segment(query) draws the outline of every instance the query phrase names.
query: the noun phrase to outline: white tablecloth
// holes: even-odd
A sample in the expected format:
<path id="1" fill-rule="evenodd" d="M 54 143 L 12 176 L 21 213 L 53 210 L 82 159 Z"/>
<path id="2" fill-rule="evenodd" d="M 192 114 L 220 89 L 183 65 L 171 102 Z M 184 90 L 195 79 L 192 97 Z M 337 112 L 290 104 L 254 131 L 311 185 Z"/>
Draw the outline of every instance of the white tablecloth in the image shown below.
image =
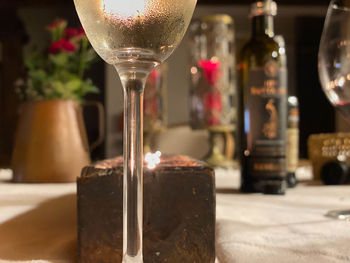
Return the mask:
<path id="1" fill-rule="evenodd" d="M 303 184 L 291 190 L 284 196 L 266 196 L 257 194 L 243 195 L 234 190 L 227 189 L 217 194 L 217 237 L 216 244 L 217 256 L 220 263 L 291 262 L 305 263 L 342 262 L 350 262 L 350 222 L 334 220 L 324 217 L 328 210 L 350 208 L 350 186 L 329 187 Z M 0 262 L 74 262 L 76 258 L 76 210 L 75 184 L 13 184 L 2 181 L 0 185 Z"/>
<path id="2" fill-rule="evenodd" d="M 308 186 L 302 185 L 295 189 L 289 190 L 286 196 L 245 195 L 237 194 L 217 194 L 217 257 L 221 263 L 242 262 L 253 263 L 257 262 L 280 263 L 290 263 L 294 262 L 303 263 L 350 262 L 350 222 L 335 220 L 323 217 L 329 209 L 341 209 L 350 208 L 350 187 L 346 186 L 338 187 Z"/>

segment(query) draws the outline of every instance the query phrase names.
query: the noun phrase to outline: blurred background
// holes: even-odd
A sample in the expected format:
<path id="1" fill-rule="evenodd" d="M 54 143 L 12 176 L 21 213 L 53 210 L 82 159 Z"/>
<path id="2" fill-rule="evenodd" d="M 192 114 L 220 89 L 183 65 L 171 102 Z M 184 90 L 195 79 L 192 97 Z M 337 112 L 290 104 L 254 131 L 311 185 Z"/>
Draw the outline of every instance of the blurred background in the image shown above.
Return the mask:
<path id="1" fill-rule="evenodd" d="M 349 125 L 344 122 L 342 118 L 336 114 L 323 93 L 318 79 L 317 66 L 317 53 L 328 4 L 328 0 L 277 0 L 278 8 L 278 14 L 275 20 L 275 33 L 283 35 L 286 43 L 288 66 L 289 95 L 295 95 L 299 98 L 300 122 L 300 157 L 307 158 L 307 139 L 310 134 L 326 132 L 336 132 L 349 130 Z M 14 82 L 24 74 L 23 59 L 23 53 L 35 46 L 40 46 L 47 42 L 45 38 L 48 37 L 43 28 L 56 18 L 63 18 L 73 25 L 79 24 L 72 0 L 15 0 L 9 1 L 1 0 L 0 7 L 0 160 L 0 166 L 8 167 L 10 163 L 19 102 L 14 90 Z M 188 32 L 182 43 L 168 61 L 167 86 L 167 95 L 166 99 L 168 126 L 173 128 L 162 134 L 160 140 L 167 141 L 163 143 L 163 151 L 191 154 L 195 157 L 200 158 L 208 151 L 207 131 L 192 131 L 189 127 L 189 90 L 190 84 L 189 43 Z M 88 75 L 100 90 L 99 94 L 88 95 L 87 100 L 98 101 L 104 105 L 106 113 L 106 119 L 105 142 L 92 152 L 92 160 L 112 157 L 122 153 L 121 115 L 123 106 L 123 100 L 121 84 L 113 67 L 100 61 L 89 70 Z M 248 17 L 251 1 L 241 0 L 199 0 L 193 19 L 209 14 L 229 14 L 234 20 L 234 25 L 237 53 L 245 41 L 250 37 L 251 31 L 250 21 Z M 89 141 L 94 141 L 98 136 L 97 113 L 91 108 L 84 111 Z M 179 137 L 179 132 L 185 135 Z"/>

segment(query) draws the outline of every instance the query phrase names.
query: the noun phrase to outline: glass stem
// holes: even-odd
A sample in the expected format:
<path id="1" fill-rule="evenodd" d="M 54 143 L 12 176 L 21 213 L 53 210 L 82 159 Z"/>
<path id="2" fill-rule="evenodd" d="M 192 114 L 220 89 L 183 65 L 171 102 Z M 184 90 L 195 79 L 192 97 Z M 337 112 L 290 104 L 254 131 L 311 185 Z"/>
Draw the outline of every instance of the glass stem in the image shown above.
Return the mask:
<path id="1" fill-rule="evenodd" d="M 142 252 L 142 245 L 143 205 L 143 92 L 147 74 L 143 76 L 127 73 L 123 74 L 119 73 L 122 81 L 124 93 L 124 135 L 123 139 L 124 161 L 124 170 L 123 203 L 123 263 L 143 263 Z"/>

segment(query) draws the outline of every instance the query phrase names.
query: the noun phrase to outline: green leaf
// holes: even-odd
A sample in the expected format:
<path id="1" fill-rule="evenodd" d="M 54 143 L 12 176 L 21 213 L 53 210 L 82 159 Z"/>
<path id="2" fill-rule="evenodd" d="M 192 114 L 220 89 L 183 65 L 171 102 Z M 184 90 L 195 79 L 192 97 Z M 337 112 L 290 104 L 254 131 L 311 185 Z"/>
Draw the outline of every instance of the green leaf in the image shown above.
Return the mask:
<path id="1" fill-rule="evenodd" d="M 33 51 L 33 52 L 26 54 L 24 58 L 24 63 L 28 70 L 34 70 L 40 68 L 44 68 L 44 59 L 43 54 L 37 51 Z"/>
<path id="2" fill-rule="evenodd" d="M 31 83 L 34 89 L 41 89 L 44 84 L 44 83 L 47 79 L 47 75 L 45 71 L 41 69 L 37 70 L 33 70 L 28 72 L 28 75 L 31 80 Z"/>
<path id="3" fill-rule="evenodd" d="M 96 57 L 97 57 L 95 51 L 91 48 L 87 50 L 85 58 L 87 64 L 88 63 L 94 61 L 95 61 Z"/>
<path id="4" fill-rule="evenodd" d="M 85 95 L 89 93 L 95 93 L 99 92 L 98 88 L 94 85 L 90 79 L 84 79 L 84 73 L 97 59 L 96 53 L 92 48 L 87 39 L 83 38 L 74 42 L 78 50 L 75 52 L 61 52 L 54 54 L 47 54 L 47 48 L 42 50 L 34 49 L 30 52 L 25 54 L 24 63 L 28 71 L 27 79 L 23 83 L 23 85 L 18 85 L 16 89 L 21 98 L 25 100 L 56 99 L 54 98 L 71 99 L 82 102 Z M 53 37 L 52 41 L 60 40 L 63 36 L 63 31 L 66 27 L 67 23 L 63 21 L 57 28 L 48 28 Z"/>
<path id="5" fill-rule="evenodd" d="M 70 92 L 76 92 L 81 87 L 82 83 L 83 82 L 79 79 L 76 79 L 69 81 L 65 84 L 65 88 Z"/>
<path id="6" fill-rule="evenodd" d="M 69 55 L 69 54 L 62 52 L 61 53 L 55 54 L 50 54 L 49 56 L 49 60 L 57 66 L 60 67 L 62 67 L 66 65 L 68 61 Z"/>

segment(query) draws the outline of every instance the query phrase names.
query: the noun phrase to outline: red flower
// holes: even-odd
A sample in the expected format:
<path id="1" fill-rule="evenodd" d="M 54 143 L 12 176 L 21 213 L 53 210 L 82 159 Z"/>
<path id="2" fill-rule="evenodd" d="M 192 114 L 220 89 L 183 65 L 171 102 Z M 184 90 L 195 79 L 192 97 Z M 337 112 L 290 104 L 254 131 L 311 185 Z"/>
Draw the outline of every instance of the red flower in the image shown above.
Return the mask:
<path id="1" fill-rule="evenodd" d="M 65 32 L 66 39 L 70 39 L 78 35 L 79 35 L 79 33 L 78 29 L 72 28 L 67 28 L 66 27 Z"/>
<path id="2" fill-rule="evenodd" d="M 61 40 L 54 42 L 53 42 L 49 48 L 49 53 L 57 53 L 63 51 L 70 52 L 74 52 L 76 49 L 76 47 L 69 41 L 65 39 L 61 39 Z"/>
<path id="3" fill-rule="evenodd" d="M 222 110 L 222 101 L 220 93 L 210 93 L 205 96 L 204 101 L 204 105 L 207 116 L 207 121 L 209 126 L 218 125 L 220 125 L 220 118 L 219 120 Z"/>
<path id="4" fill-rule="evenodd" d="M 201 60 L 199 61 L 199 65 L 204 71 L 204 75 L 206 80 L 209 85 L 215 85 L 218 80 L 220 76 L 220 72 L 219 71 L 220 67 L 220 63 L 218 62 L 214 62 L 210 60 Z"/>
<path id="5" fill-rule="evenodd" d="M 147 80 L 147 84 L 152 85 L 156 85 L 158 81 L 160 76 L 160 72 L 156 69 L 152 70 Z"/>
<path id="6" fill-rule="evenodd" d="M 78 31 L 78 35 L 81 36 L 86 36 L 86 34 L 82 26 L 81 26 L 77 29 Z"/>
<path id="7" fill-rule="evenodd" d="M 149 76 L 153 79 L 157 79 L 160 75 L 160 73 L 157 69 L 153 69 L 155 70 L 152 70 L 150 75 L 152 76 Z"/>
<path id="8" fill-rule="evenodd" d="M 157 115 L 158 109 L 158 98 L 159 96 L 157 90 L 158 81 L 161 74 L 158 69 L 153 69 L 147 80 L 146 87 L 144 95 L 144 113 L 146 117 L 154 119 Z"/>
<path id="9" fill-rule="evenodd" d="M 210 110 L 216 110 L 220 112 L 221 112 L 222 108 L 222 102 L 221 95 L 218 93 L 210 93 L 206 95 L 204 99 L 204 103 L 205 109 Z"/>
<path id="10" fill-rule="evenodd" d="M 76 29 L 71 29 L 75 31 L 73 33 L 73 31 L 71 32 L 75 35 L 72 35 L 72 39 L 73 37 L 75 41 L 78 41 L 84 38 L 86 38 L 86 35 L 84 30 L 80 25 L 80 27 Z M 68 35 L 67 33 L 66 31 L 66 35 Z"/>

